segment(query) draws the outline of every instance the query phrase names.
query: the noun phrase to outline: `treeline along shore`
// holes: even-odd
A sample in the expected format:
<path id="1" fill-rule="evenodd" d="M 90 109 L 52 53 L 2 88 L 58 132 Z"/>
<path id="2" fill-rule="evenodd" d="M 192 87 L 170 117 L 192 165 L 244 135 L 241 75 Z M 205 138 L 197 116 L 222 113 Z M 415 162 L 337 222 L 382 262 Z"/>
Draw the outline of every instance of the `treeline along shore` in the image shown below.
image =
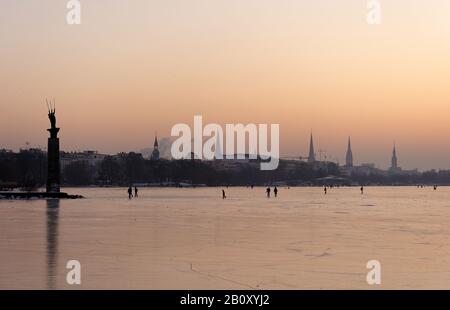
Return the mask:
<path id="1" fill-rule="evenodd" d="M 61 173 L 62 186 L 128 186 L 134 184 L 145 186 L 256 186 L 260 185 L 297 186 L 350 185 L 450 185 L 450 170 L 430 171 L 410 173 L 393 173 L 372 167 L 344 167 L 332 162 L 321 162 L 309 163 L 298 160 L 281 160 L 277 169 L 272 171 L 261 171 L 258 159 L 243 159 L 203 161 L 195 159 L 179 160 L 169 160 L 163 159 L 153 160 L 144 158 L 142 154 L 130 152 L 110 156 L 106 155 L 93 161 L 80 159 L 67 161 L 63 166 Z M 17 188 L 33 190 L 46 184 L 47 158 L 46 152 L 39 149 L 27 149 L 17 152 L 0 150 L 0 189 L 5 190 Z M 62 161 L 65 157 L 73 153 L 61 152 Z"/>

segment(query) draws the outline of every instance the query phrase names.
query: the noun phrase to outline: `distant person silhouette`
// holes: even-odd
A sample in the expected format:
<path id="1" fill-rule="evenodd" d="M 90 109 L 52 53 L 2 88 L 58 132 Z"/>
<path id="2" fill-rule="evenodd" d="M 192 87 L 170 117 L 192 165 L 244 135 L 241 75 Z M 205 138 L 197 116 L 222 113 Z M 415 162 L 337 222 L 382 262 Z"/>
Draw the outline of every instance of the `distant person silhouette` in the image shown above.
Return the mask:
<path id="1" fill-rule="evenodd" d="M 277 197 L 278 191 L 277 187 L 275 185 L 274 192 L 274 196 Z"/>
<path id="2" fill-rule="evenodd" d="M 268 187 L 266 188 L 267 198 L 270 198 L 270 194 L 271 190 L 270 187 Z"/>
<path id="3" fill-rule="evenodd" d="M 132 190 L 131 185 L 128 189 L 129 200 L 130 199 L 133 197 L 132 192 Z"/>
<path id="4" fill-rule="evenodd" d="M 362 195 L 363 193 L 364 195 L 364 188 L 362 185 L 360 189 Z"/>
<path id="5" fill-rule="evenodd" d="M 226 194 L 224 190 L 222 188 L 222 199 L 226 199 Z"/>
<path id="6" fill-rule="evenodd" d="M 434 190 L 437 190 L 437 185 L 434 185 Z"/>
<path id="7" fill-rule="evenodd" d="M 251 186 L 251 189 L 255 188 L 254 187 L 253 183 Z"/>
<path id="8" fill-rule="evenodd" d="M 135 195 L 133 196 L 138 197 L 138 189 L 136 186 L 134 189 Z"/>
<path id="9" fill-rule="evenodd" d="M 324 186 L 324 193 L 326 196 L 327 192 L 327 188 L 328 187 Z"/>

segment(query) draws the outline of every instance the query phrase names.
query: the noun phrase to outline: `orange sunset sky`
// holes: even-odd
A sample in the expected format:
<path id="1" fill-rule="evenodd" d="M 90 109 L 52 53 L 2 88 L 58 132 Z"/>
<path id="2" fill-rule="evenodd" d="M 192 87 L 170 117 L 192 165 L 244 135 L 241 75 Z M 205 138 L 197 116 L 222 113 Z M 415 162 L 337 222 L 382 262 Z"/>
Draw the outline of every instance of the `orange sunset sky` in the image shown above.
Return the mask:
<path id="1" fill-rule="evenodd" d="M 161 138 L 169 136 L 173 124 L 184 122 L 192 124 L 194 115 L 202 115 L 206 123 L 280 123 L 280 148 L 282 156 L 307 155 L 310 130 L 314 133 L 316 148 L 326 151 L 328 158 L 344 162 L 347 138 L 351 135 L 355 163 L 374 163 L 383 169 L 389 165 L 393 142 L 396 142 L 400 165 L 404 168 L 450 168 L 450 0 L 382 0 L 382 25 L 367 25 L 367 0 L 295 0 L 82 0 L 82 25 L 66 25 L 66 0 L 1 0 L 0 5 L 0 148 L 19 150 L 28 141 L 34 146 L 46 146 L 48 123 L 45 98 L 56 98 L 62 151 L 95 149 L 104 153 L 140 150 L 152 146 L 155 130 Z"/>

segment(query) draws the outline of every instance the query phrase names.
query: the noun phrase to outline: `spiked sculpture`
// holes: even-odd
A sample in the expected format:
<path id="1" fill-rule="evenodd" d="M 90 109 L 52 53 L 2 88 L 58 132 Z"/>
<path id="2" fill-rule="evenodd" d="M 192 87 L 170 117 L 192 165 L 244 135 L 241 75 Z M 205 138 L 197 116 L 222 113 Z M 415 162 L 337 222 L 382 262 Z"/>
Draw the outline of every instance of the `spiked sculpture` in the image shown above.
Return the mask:
<path id="1" fill-rule="evenodd" d="M 60 129 L 56 127 L 55 105 L 55 101 L 50 101 L 46 100 L 48 111 L 48 116 L 51 124 L 51 128 L 47 129 L 50 133 L 50 138 L 48 138 L 48 148 L 47 152 L 48 160 L 48 167 L 47 184 L 46 189 L 47 193 L 60 193 L 60 177 L 59 144 L 59 139 L 57 135 Z"/>

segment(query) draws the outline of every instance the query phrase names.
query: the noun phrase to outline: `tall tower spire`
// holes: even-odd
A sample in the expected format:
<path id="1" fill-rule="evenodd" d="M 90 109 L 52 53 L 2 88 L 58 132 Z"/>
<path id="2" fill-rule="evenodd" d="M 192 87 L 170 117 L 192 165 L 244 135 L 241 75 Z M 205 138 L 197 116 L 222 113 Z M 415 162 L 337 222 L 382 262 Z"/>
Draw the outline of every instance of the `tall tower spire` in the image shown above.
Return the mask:
<path id="1" fill-rule="evenodd" d="M 309 151 L 308 162 L 311 163 L 315 162 L 316 161 L 315 156 L 314 145 L 312 132 L 311 131 L 310 142 Z"/>
<path id="2" fill-rule="evenodd" d="M 398 163 L 396 151 L 396 146 L 394 142 L 392 157 L 391 160 L 391 169 L 397 169 L 398 167 Z"/>
<path id="3" fill-rule="evenodd" d="M 159 146 L 158 145 L 157 134 L 155 134 L 154 147 L 156 149 L 158 149 Z"/>
<path id="4" fill-rule="evenodd" d="M 150 160 L 159 160 L 160 156 L 159 147 L 157 138 L 157 134 L 155 132 L 154 148 L 150 158 L 152 159 Z"/>
<path id="5" fill-rule="evenodd" d="M 351 146 L 351 140 L 349 136 L 348 141 L 348 146 L 346 156 L 346 167 L 353 167 L 353 156 Z"/>

